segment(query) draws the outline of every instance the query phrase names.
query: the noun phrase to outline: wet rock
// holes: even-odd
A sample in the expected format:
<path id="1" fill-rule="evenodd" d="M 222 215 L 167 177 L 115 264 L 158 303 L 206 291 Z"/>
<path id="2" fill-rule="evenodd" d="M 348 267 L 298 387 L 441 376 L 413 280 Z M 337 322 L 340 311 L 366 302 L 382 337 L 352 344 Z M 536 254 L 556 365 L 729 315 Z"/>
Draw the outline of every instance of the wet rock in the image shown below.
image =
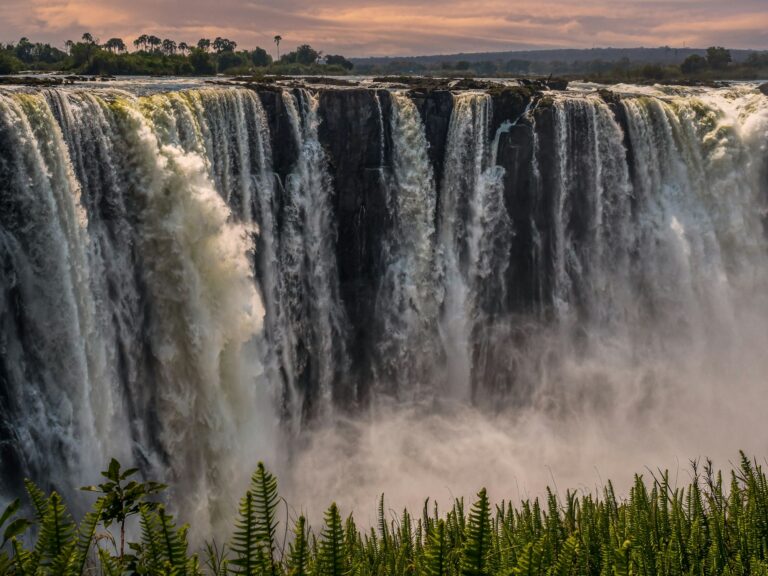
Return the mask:
<path id="1" fill-rule="evenodd" d="M 49 76 L 42 76 L 38 77 L 34 76 L 25 76 L 21 77 L 11 76 L 0 76 L 0 85 L 14 85 L 36 87 L 50 87 L 60 85 L 64 83 L 63 79 L 59 77 Z"/>
<path id="2" fill-rule="evenodd" d="M 493 135 L 502 123 L 506 121 L 515 122 L 522 117 L 534 97 L 535 92 L 527 87 L 497 87 L 489 91 L 493 99 L 493 117 L 491 127 L 491 134 Z"/>
<path id="3" fill-rule="evenodd" d="M 382 270 L 382 249 L 386 232 L 392 222 L 388 213 L 384 176 L 391 163 L 391 153 L 386 144 L 391 138 L 388 127 L 391 107 L 388 92 L 363 89 L 331 89 L 320 91 L 319 114 L 320 119 L 319 138 L 328 156 L 329 171 L 335 194 L 335 212 L 338 234 L 336 254 L 339 270 L 340 290 L 351 332 L 349 342 L 353 381 L 346 385 L 359 388 L 348 398 L 360 398 L 366 394 L 364 383 L 371 381 L 370 374 L 365 372 L 371 365 L 372 342 L 376 296 Z"/>
<path id="4" fill-rule="evenodd" d="M 439 194 L 440 181 L 443 169 L 448 132 L 453 106 L 453 96 L 449 90 L 414 90 L 409 94 L 417 107 L 424 123 L 427 140 L 429 144 L 428 154 L 433 167 Z"/>

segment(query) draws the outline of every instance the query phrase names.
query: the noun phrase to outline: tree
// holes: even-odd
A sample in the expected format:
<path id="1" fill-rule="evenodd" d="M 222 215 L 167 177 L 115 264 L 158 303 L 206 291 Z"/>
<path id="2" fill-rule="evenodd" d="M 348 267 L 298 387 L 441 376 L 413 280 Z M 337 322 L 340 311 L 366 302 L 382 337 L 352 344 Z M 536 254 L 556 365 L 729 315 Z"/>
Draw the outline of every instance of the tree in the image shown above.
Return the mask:
<path id="1" fill-rule="evenodd" d="M 768 52 L 752 52 L 747 58 L 745 62 L 745 66 L 752 68 L 763 68 L 768 67 Z"/>
<path id="2" fill-rule="evenodd" d="M 207 53 L 211 46 L 211 42 L 210 39 L 202 38 L 197 42 L 197 48 L 202 51 L 206 53 Z"/>
<path id="3" fill-rule="evenodd" d="M 316 63 L 321 56 L 321 52 L 314 50 L 308 43 L 300 46 L 293 52 L 286 54 L 282 57 L 282 61 L 289 63 L 296 63 L 306 65 L 310 65 Z"/>
<path id="4" fill-rule="evenodd" d="M 23 62 L 27 63 L 32 61 L 34 45 L 30 42 L 28 38 L 22 37 L 19 41 L 15 47 L 14 52 L 16 57 Z"/>
<path id="5" fill-rule="evenodd" d="M 343 56 L 339 55 L 327 55 L 325 58 L 326 64 L 331 65 L 337 65 L 342 67 L 347 70 L 353 70 L 354 64 L 348 60 Z"/>
<path id="6" fill-rule="evenodd" d="M 642 77 L 655 80 L 660 80 L 664 78 L 664 69 L 660 65 L 656 64 L 646 64 L 640 71 Z"/>
<path id="7" fill-rule="evenodd" d="M 111 38 L 104 44 L 104 48 L 109 51 L 115 53 L 115 52 L 120 53 L 124 52 L 127 49 L 122 39 L 118 38 Z"/>
<path id="8" fill-rule="evenodd" d="M 731 52 L 723 47 L 709 47 L 707 50 L 707 54 L 706 59 L 712 69 L 718 70 L 722 70 L 728 67 L 728 64 L 732 62 Z"/>
<path id="9" fill-rule="evenodd" d="M 204 49 L 199 48 L 192 49 L 189 57 L 189 61 L 195 73 L 202 75 L 212 74 L 216 72 L 216 68 L 211 56 Z"/>
<path id="10" fill-rule="evenodd" d="M 162 48 L 163 52 L 167 55 L 174 55 L 177 49 L 177 45 L 176 42 L 170 39 L 164 39 L 162 42 Z"/>
<path id="11" fill-rule="evenodd" d="M 84 43 L 92 45 L 97 43 L 91 33 L 87 32 L 83 34 L 81 38 Z"/>
<path id="12" fill-rule="evenodd" d="M 147 39 L 147 44 L 154 50 L 152 51 L 157 51 L 160 46 L 162 45 L 162 40 L 158 37 L 153 35 L 149 35 Z"/>
<path id="13" fill-rule="evenodd" d="M 279 62 L 280 58 L 280 53 L 279 48 L 281 40 L 282 42 L 282 38 L 280 35 L 276 35 L 275 37 L 274 35 L 273 41 L 275 42 L 277 49 L 277 59 Z"/>
<path id="14" fill-rule="evenodd" d="M 508 61 L 505 65 L 505 70 L 509 72 L 520 74 L 529 74 L 531 66 L 531 62 L 527 60 L 517 59 L 513 59 Z"/>
<path id="15" fill-rule="evenodd" d="M 260 67 L 264 67 L 269 66 L 272 62 L 272 58 L 265 49 L 258 47 L 251 53 L 251 60 L 255 66 Z"/>
<path id="16" fill-rule="evenodd" d="M 226 38 L 218 37 L 214 40 L 212 45 L 217 54 L 221 54 L 223 52 L 233 52 L 237 45 L 237 43 Z"/>
<path id="17" fill-rule="evenodd" d="M 138 50 L 140 46 L 142 50 L 146 50 L 146 49 L 148 42 L 148 35 L 144 34 L 143 34 L 137 38 L 133 43 L 137 50 Z"/>
<path id="18" fill-rule="evenodd" d="M 190 47 L 187 43 L 182 41 L 178 45 L 178 49 L 182 54 L 186 55 L 189 51 Z"/>
<path id="19" fill-rule="evenodd" d="M 686 58 L 681 67 L 681 71 L 685 74 L 695 74 L 705 70 L 710 66 L 707 59 L 699 55 L 694 54 Z"/>
<path id="20" fill-rule="evenodd" d="M 19 59 L 4 51 L 0 51 L 0 75 L 8 74 L 12 74 L 18 72 L 22 67 L 22 63 Z"/>
<path id="21" fill-rule="evenodd" d="M 125 522 L 128 517 L 138 514 L 143 509 L 151 509 L 157 506 L 157 503 L 147 501 L 147 497 L 154 495 L 164 490 L 167 486 L 153 481 L 141 483 L 134 480 L 126 481 L 130 477 L 137 473 L 139 469 L 133 468 L 122 471 L 120 463 L 113 457 L 107 470 L 100 473 L 108 481 L 96 486 L 84 486 L 81 490 L 102 494 L 104 504 L 101 514 L 101 520 L 107 529 L 113 521 L 119 524 L 121 536 L 120 549 L 120 557 L 124 557 L 125 549 Z"/>

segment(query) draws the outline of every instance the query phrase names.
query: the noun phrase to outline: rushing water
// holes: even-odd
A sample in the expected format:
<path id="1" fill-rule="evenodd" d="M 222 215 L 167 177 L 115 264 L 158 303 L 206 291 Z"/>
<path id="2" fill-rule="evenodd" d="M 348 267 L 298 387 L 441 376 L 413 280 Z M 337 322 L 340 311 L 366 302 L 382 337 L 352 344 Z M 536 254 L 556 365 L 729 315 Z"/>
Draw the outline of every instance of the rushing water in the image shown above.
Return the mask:
<path id="1" fill-rule="evenodd" d="M 690 439 L 702 438 L 700 423 L 658 424 L 687 408 L 707 419 L 740 413 L 743 431 L 758 419 L 767 367 L 761 353 L 768 344 L 768 245 L 765 228 L 768 182 L 768 103 L 752 88 L 668 93 L 627 88 L 622 100 L 609 104 L 593 92 L 556 93 L 530 104 L 521 117 L 495 120 L 493 96 L 480 92 L 454 93 L 440 174 L 431 158 L 427 127 L 416 100 L 402 91 L 374 92 L 371 106 L 386 219 L 379 245 L 364 248 L 378 254 L 370 325 L 352 329 L 340 283 L 338 212 L 330 159 L 321 137 L 321 100 L 316 92 L 286 88 L 266 107 L 260 94 L 247 89 L 207 88 L 138 96 L 118 90 L 0 91 L 0 447 L 3 495 L 17 493 L 19 478 L 25 474 L 72 494 L 111 456 L 137 463 L 146 474 L 171 482 L 182 511 L 202 530 L 230 515 L 232 498 L 260 457 L 294 473 L 293 490 L 309 498 L 352 487 L 351 503 L 399 482 L 392 474 L 401 464 L 416 484 L 455 474 L 460 491 L 473 482 L 508 482 L 504 466 L 477 478 L 478 453 L 524 465 L 537 453 L 554 459 L 573 449 L 589 464 L 623 425 L 677 435 L 665 451 L 708 449 Z M 513 167 L 527 178 L 513 180 L 503 164 L 521 130 L 527 130 L 526 164 Z M 367 332 L 371 350 L 356 358 L 352 333 Z M 365 373 L 376 414 L 365 412 L 359 376 Z M 617 432 L 614 440 L 639 454 L 653 454 Z M 758 433 L 749 449 L 767 448 L 765 433 Z M 530 214 L 517 211 L 523 197 L 530 199 Z M 287 166 L 275 148 L 293 151 Z M 274 141 L 279 121 L 285 142 Z M 520 252 L 525 268 L 511 261 Z M 407 429 L 422 442 L 405 439 Z"/>

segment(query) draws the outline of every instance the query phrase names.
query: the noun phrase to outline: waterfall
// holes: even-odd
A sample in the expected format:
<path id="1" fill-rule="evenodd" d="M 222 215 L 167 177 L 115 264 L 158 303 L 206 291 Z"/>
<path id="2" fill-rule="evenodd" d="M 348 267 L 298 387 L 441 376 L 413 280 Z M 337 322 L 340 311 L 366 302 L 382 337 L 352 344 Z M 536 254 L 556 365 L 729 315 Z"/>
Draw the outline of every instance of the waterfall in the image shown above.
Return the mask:
<path id="1" fill-rule="evenodd" d="M 417 108 L 407 95 L 393 92 L 391 96 L 392 112 L 390 120 L 393 143 L 393 176 L 387 183 L 387 205 L 393 221 L 392 228 L 383 246 L 385 271 L 378 292 L 376 307 L 376 316 L 381 325 L 377 330 L 381 337 L 376 353 L 382 372 L 376 379 L 388 387 L 392 387 L 401 399 L 421 395 L 422 389 L 428 389 L 438 380 L 435 372 L 440 352 L 436 338 L 440 292 L 435 265 L 436 235 L 435 225 L 436 193 L 432 168 L 428 158 L 426 134 Z"/>
<path id="2" fill-rule="evenodd" d="M 0 89 L 0 500 L 19 494 L 21 477 L 29 476 L 79 502 L 77 491 L 113 456 L 174 487 L 173 500 L 202 537 L 231 517 L 236 495 L 260 458 L 285 475 L 292 490 L 325 503 L 328 486 L 361 500 L 380 478 L 389 483 L 405 467 L 432 484 L 453 476 L 476 482 L 480 456 L 495 442 L 508 457 L 490 481 L 507 482 L 513 465 L 529 468 L 542 445 L 580 469 L 603 453 L 650 454 L 632 438 L 641 429 L 647 444 L 690 456 L 733 440 L 713 433 L 697 415 L 727 415 L 741 427 L 758 426 L 768 345 L 768 100 L 751 86 L 722 89 L 623 88 L 614 96 L 583 90 L 545 93 L 399 90 L 205 87 L 140 94 L 126 83 L 124 91 L 108 88 Z"/>
<path id="3" fill-rule="evenodd" d="M 328 415 L 336 390 L 343 390 L 340 381 L 346 372 L 345 319 L 340 305 L 337 271 L 334 248 L 335 230 L 331 200 L 331 190 L 324 151 L 318 139 L 318 96 L 302 89 L 295 92 L 286 92 L 282 95 L 298 154 L 296 164 L 285 182 L 285 210 L 280 256 L 282 280 L 281 289 L 286 311 L 286 327 L 289 359 L 286 363 L 293 401 L 292 414 L 303 417 L 314 411 Z"/>
<path id="4" fill-rule="evenodd" d="M 493 103 L 489 93 L 466 93 L 454 96 L 454 107 L 450 122 L 443 179 L 439 231 L 444 297 L 441 330 L 447 353 L 449 385 L 453 394 L 467 398 L 472 391 L 470 384 L 484 377 L 473 375 L 473 356 L 485 354 L 486 337 L 493 329 L 494 316 L 506 301 L 506 272 L 511 231 L 509 216 L 504 203 L 503 169 L 495 163 L 496 149 L 491 145 L 499 142 L 495 134 L 492 140 L 489 134 Z M 507 126 L 500 126 L 499 131 L 505 130 Z"/>
<path id="5" fill-rule="evenodd" d="M 83 483 L 111 454 L 129 460 L 131 454 L 178 487 L 189 517 L 206 527 L 231 510 L 221 482 L 255 466 L 232 451 L 234 440 L 260 430 L 253 417 L 259 413 L 258 359 L 244 354 L 261 336 L 262 307 L 248 255 L 252 250 L 248 228 L 231 220 L 229 209 L 216 190 L 203 156 L 161 141 L 136 99 L 124 94 L 48 94 L 53 106 L 42 96 L 2 96 L 4 135 L 16 156 L 7 214 L 3 227 L 12 284 L 4 286 L 4 336 L 16 350 L 4 373 L 22 369 L 8 397 L 20 403 L 17 420 L 10 425 L 22 441 L 26 473 L 41 477 L 73 477 L 73 487 Z M 16 307 L 27 336 L 15 335 L 9 313 Z M 42 367 L 29 385 L 30 365 Z M 62 453 L 61 462 L 47 458 L 49 453 Z"/>
<path id="6" fill-rule="evenodd" d="M 18 463 L 17 472 L 37 476 L 53 474 L 84 481 L 82 472 L 102 461 L 106 453 L 126 454 L 113 427 L 121 418 L 120 395 L 110 380 L 110 372 L 115 370 L 113 355 L 99 333 L 103 303 L 93 296 L 104 297 L 101 284 L 92 295 L 90 285 L 96 271 L 91 265 L 92 247 L 87 234 L 88 219 L 81 201 L 81 188 L 73 171 L 62 132 L 44 95 L 0 95 L 0 137 L 5 156 L 2 165 L 2 205 L 0 209 L 3 269 L 0 314 L 2 329 L 3 428 L 8 434 L 3 443 L 9 461 Z M 61 459 L 51 459 L 51 454 L 62 454 Z"/>

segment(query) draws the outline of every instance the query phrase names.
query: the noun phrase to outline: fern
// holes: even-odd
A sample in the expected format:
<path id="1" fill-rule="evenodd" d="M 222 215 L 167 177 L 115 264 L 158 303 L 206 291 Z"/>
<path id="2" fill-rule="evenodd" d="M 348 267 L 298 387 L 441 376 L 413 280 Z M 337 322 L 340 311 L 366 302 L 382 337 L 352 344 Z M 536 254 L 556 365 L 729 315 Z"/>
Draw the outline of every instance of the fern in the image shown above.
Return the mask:
<path id="1" fill-rule="evenodd" d="M 140 564 L 151 574 L 160 574 L 164 568 L 165 564 L 165 559 L 161 547 L 161 537 L 157 515 L 147 507 L 141 506 L 139 514 L 139 520 L 141 529 Z"/>
<path id="2" fill-rule="evenodd" d="M 77 542 L 75 535 L 76 531 L 75 524 L 66 510 L 62 500 L 58 493 L 53 492 L 47 502 L 46 512 L 40 527 L 40 532 L 34 554 L 38 569 L 45 573 L 58 576 L 65 573 L 70 561 L 71 555 Z"/>
<path id="3" fill-rule="evenodd" d="M 123 576 L 123 561 L 119 558 L 112 557 L 106 550 L 99 548 L 98 551 L 101 569 L 104 576 Z M 156 575 L 160 576 L 161 572 L 155 572 Z"/>
<path id="4" fill-rule="evenodd" d="M 347 560 L 344 555 L 343 531 L 342 527 L 341 518 L 337 507 L 334 502 L 325 513 L 325 524 L 319 545 L 318 564 L 317 576 L 342 576 L 347 574 Z"/>
<path id="5" fill-rule="evenodd" d="M 491 547 L 491 534 L 490 507 L 486 491 L 482 489 L 478 494 L 478 499 L 473 506 L 469 516 L 469 522 L 467 528 L 467 537 L 463 554 L 461 571 L 464 576 L 485 576 L 489 574 L 489 558 Z"/>
<path id="6" fill-rule="evenodd" d="M 535 542 L 528 542 L 520 556 L 517 564 L 513 571 L 514 576 L 537 576 L 543 573 L 542 566 L 542 561 L 545 536 Z"/>
<path id="7" fill-rule="evenodd" d="M 229 573 L 228 564 L 226 544 L 220 549 L 214 540 L 213 542 L 206 542 L 206 564 L 212 576 L 225 576 Z"/>
<path id="8" fill-rule="evenodd" d="M 93 541 L 98 523 L 101 516 L 104 504 L 104 500 L 100 498 L 94 505 L 93 509 L 88 513 L 84 517 L 80 524 L 76 543 L 67 568 L 67 576 L 82 576 L 85 571 L 86 565 Z"/>
<path id="9" fill-rule="evenodd" d="M 576 576 L 580 574 L 578 570 L 578 556 L 580 548 L 578 539 L 574 533 L 566 539 L 558 556 L 556 561 L 548 573 L 551 576 Z"/>
<path id="10" fill-rule="evenodd" d="M 274 556 L 276 547 L 275 536 L 278 524 L 276 517 L 276 511 L 279 501 L 276 478 L 266 469 L 263 463 L 259 462 L 256 471 L 252 477 L 250 490 L 253 495 L 253 503 L 255 514 L 255 536 L 262 549 L 261 559 L 264 564 L 264 572 L 269 576 L 277 576 L 278 572 Z"/>
<path id="11" fill-rule="evenodd" d="M 440 519 L 437 523 L 432 531 L 428 536 L 428 543 L 425 552 L 425 571 L 428 576 L 447 576 L 448 572 L 448 544 L 446 538 L 446 528 L 444 520 Z"/>
<path id="12" fill-rule="evenodd" d="M 259 534 L 253 493 L 249 490 L 241 500 L 238 520 L 231 548 L 236 558 L 230 562 L 236 569 L 234 573 L 244 576 L 253 576 L 257 574 L 262 564 Z"/>
<path id="13" fill-rule="evenodd" d="M 289 546 L 288 563 L 288 576 L 306 576 L 310 573 L 308 569 L 309 563 L 309 553 L 306 529 L 306 521 L 304 516 L 300 516 L 298 519 L 294 528 L 294 542 Z"/>
<path id="14" fill-rule="evenodd" d="M 48 499 L 42 490 L 40 490 L 29 478 L 24 480 L 25 487 L 34 511 L 36 519 L 39 524 L 42 524 L 48 511 Z"/>

